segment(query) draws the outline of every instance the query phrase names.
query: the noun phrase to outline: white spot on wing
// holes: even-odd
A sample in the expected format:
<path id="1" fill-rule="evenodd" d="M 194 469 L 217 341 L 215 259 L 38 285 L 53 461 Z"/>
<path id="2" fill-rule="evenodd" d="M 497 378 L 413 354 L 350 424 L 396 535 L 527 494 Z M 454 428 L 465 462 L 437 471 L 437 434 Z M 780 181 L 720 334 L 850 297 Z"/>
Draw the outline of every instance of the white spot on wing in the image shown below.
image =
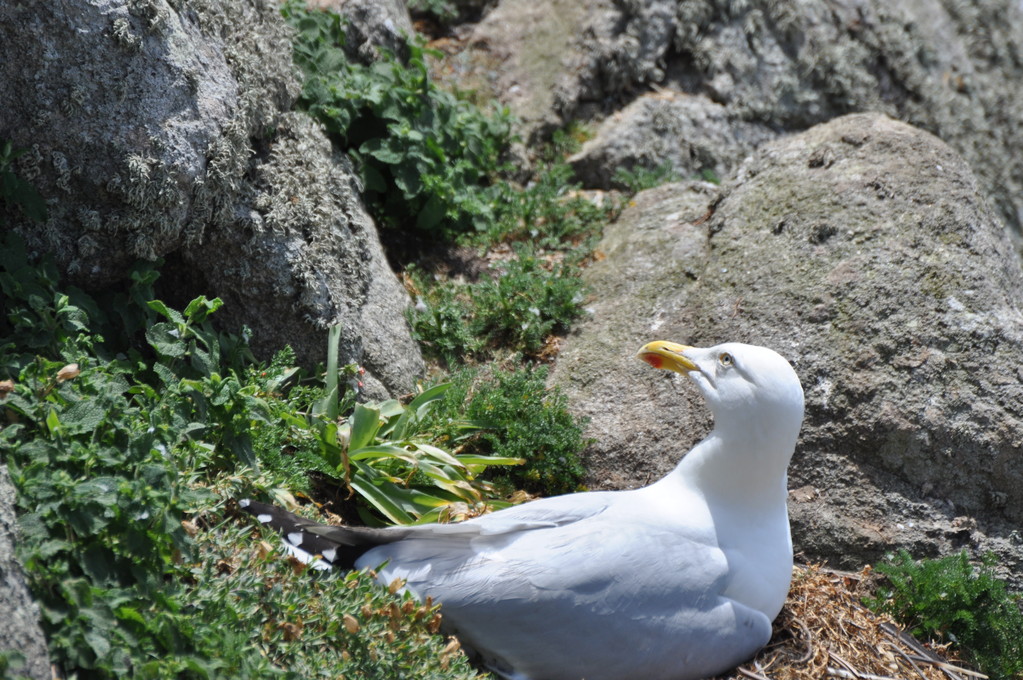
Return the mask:
<path id="1" fill-rule="evenodd" d="M 288 542 L 295 546 L 299 546 L 303 543 L 304 537 L 303 533 L 299 532 L 293 532 L 287 534 L 286 538 Z"/>
<path id="2" fill-rule="evenodd" d="M 257 520 L 262 523 L 268 523 L 272 521 L 272 518 L 270 514 L 257 514 Z"/>

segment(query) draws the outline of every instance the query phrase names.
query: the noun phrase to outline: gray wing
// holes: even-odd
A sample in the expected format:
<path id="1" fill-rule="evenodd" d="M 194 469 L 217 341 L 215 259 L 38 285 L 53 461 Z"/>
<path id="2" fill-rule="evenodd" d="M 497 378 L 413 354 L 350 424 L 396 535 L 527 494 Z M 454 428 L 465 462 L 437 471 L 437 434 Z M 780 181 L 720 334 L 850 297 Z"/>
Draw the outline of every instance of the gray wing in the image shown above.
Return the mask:
<path id="1" fill-rule="evenodd" d="M 413 537 L 371 550 L 374 559 L 391 561 L 381 572 L 382 582 L 404 577 L 411 592 L 440 602 L 445 623 L 497 671 L 513 669 L 524 677 L 571 680 L 631 677 L 677 679 L 706 677 L 747 659 L 770 638 L 770 622 L 765 615 L 721 596 L 728 582 L 728 565 L 720 549 L 687 535 L 684 526 L 666 522 L 650 523 L 649 517 L 626 511 L 598 496 L 577 510 L 553 505 L 519 517 L 506 516 L 490 528 L 514 526 L 517 521 L 530 528 L 466 537 L 423 540 Z M 568 509 L 576 519 L 557 523 L 558 511 Z"/>

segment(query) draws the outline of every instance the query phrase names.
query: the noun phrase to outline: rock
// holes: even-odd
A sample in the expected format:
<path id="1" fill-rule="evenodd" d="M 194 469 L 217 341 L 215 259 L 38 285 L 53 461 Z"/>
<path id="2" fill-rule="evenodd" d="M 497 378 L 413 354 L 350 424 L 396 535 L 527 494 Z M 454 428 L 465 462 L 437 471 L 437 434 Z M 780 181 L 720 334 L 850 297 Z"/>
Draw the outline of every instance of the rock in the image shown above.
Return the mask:
<path id="1" fill-rule="evenodd" d="M 897 546 L 910 547 L 917 554 L 942 554 L 962 548 L 996 552 L 1016 583 L 1023 583 L 1023 550 L 1011 533 L 1023 519 L 1023 334 L 1023 272 L 1003 226 L 984 200 L 978 181 L 962 158 L 934 136 L 879 114 L 859 114 L 840 118 L 799 135 L 767 143 L 719 193 L 696 183 L 669 185 L 638 194 L 636 201 L 607 232 L 599 249 L 606 256 L 587 270 L 594 312 L 566 342 L 553 375 L 580 414 L 591 417 L 587 435 L 598 439 L 587 454 L 592 485 L 603 488 L 637 486 L 668 471 L 710 425 L 686 379 L 648 371 L 630 355 L 648 340 L 671 339 L 701 346 L 733 339 L 772 347 L 792 360 L 806 391 L 807 416 L 790 475 L 794 539 L 808 559 L 825 559 L 842 568 L 873 561 Z M 624 407 L 609 410 L 608 395 Z"/>
<path id="2" fill-rule="evenodd" d="M 47 199 L 49 214 L 45 224 L 32 223 L 10 209 L 0 219 L 25 236 L 34 253 L 52 253 L 72 283 L 92 289 L 123 280 L 134 261 L 167 258 L 160 295 L 184 305 L 195 295 L 221 296 L 227 303 L 217 317 L 235 331 L 246 325 L 254 331 L 252 345 L 263 357 L 289 343 L 306 366 L 326 358 L 326 328 L 340 322 L 344 329 L 342 361 L 367 363 L 371 396 L 408 391 L 423 365 L 402 313 L 409 300 L 384 263 L 376 229 L 362 207 L 349 164 L 333 155 L 324 133 L 303 116 L 289 111 L 301 87 L 291 59 L 290 34 L 275 3 L 235 0 L 228 2 L 158 3 L 147 0 L 92 0 L 69 7 L 24 2 L 0 6 L 0 98 L 8 104 L 0 135 L 30 151 L 18 159 L 19 170 Z M 376 327 L 367 334 L 359 324 L 372 317 Z M 374 359 L 368 363 L 363 354 L 372 344 Z"/>
<path id="3" fill-rule="evenodd" d="M 402 58 L 406 56 L 406 39 L 414 36 L 415 32 L 405 0 L 309 0 L 308 6 L 332 11 L 344 17 L 346 21 L 346 54 L 367 65 L 377 58 L 381 47 Z"/>
<path id="4" fill-rule="evenodd" d="M 488 64 L 500 63 L 493 88 L 521 121 L 528 137 L 534 141 L 565 122 L 559 111 L 557 88 L 564 73 L 571 71 L 579 55 L 574 43 L 587 23 L 587 14 L 598 7 L 606 12 L 611 6 L 610 0 L 556 0 L 540 3 L 529 0 L 503 0 L 474 28 L 469 40 L 474 50 L 486 53 Z"/>
<path id="5" fill-rule="evenodd" d="M 728 176 L 742 159 L 762 143 L 779 136 L 774 130 L 763 124 L 746 122 L 730 114 L 727 108 L 702 95 L 691 95 L 668 90 L 641 96 L 602 123 L 594 138 L 584 143 L 580 151 L 569 159 L 576 176 L 587 187 L 628 189 L 615 175 L 619 170 L 666 169 L 679 177 L 690 178 L 708 174 L 718 178 Z"/>
<path id="6" fill-rule="evenodd" d="M 1023 47 L 1023 7 L 1013 0 L 967 3 L 920 0 L 897 3 L 868 0 L 849 2 L 756 0 L 738 4 L 727 0 L 653 1 L 568 0 L 546 3 L 504 0 L 475 30 L 475 38 L 508 56 L 499 79 L 513 112 L 522 118 L 526 136 L 536 138 L 568 122 L 609 114 L 639 94 L 653 89 L 708 98 L 726 111 L 725 120 L 791 133 L 851 112 L 878 110 L 936 134 L 957 150 L 971 165 L 1003 218 L 1019 232 L 1023 213 Z M 631 114 L 620 127 L 609 124 L 599 135 L 613 144 L 617 136 L 642 137 Z M 676 150 L 701 145 L 682 124 Z M 667 155 L 647 158 L 654 168 L 673 158 L 668 144 Z M 651 115 L 646 135 L 658 137 L 660 123 Z M 607 186 L 615 168 L 609 166 L 598 186 Z M 601 152 L 587 166 L 598 167 L 605 143 L 594 147 Z M 720 142 L 714 134 L 703 146 L 715 146 Z M 660 103 L 666 114 L 675 109 Z"/>
<path id="7" fill-rule="evenodd" d="M 20 564 L 14 554 L 18 533 L 15 513 L 16 495 L 5 465 L 0 464 L 0 609 L 4 614 L 0 619 L 0 653 L 13 650 L 24 656 L 24 665 L 12 668 L 12 677 L 25 677 L 35 680 L 49 680 L 51 676 L 49 659 L 45 637 L 40 626 L 40 614 L 37 606 L 30 594 Z"/>

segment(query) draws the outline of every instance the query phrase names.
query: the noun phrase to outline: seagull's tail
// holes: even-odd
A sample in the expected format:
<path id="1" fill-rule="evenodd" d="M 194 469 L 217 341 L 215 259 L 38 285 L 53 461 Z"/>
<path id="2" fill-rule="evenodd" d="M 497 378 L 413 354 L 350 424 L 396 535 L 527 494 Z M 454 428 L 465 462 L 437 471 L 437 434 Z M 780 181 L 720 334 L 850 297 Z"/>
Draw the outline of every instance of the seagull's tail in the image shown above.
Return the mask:
<path id="1" fill-rule="evenodd" d="M 318 569 L 339 568 L 345 570 L 352 569 L 356 560 L 365 552 L 378 545 L 394 542 L 404 537 L 405 532 L 400 529 L 395 530 L 361 527 L 329 526 L 295 515 L 276 506 L 247 499 L 239 501 L 239 508 L 255 517 L 259 522 L 272 528 L 281 534 L 288 552 L 304 563 Z"/>

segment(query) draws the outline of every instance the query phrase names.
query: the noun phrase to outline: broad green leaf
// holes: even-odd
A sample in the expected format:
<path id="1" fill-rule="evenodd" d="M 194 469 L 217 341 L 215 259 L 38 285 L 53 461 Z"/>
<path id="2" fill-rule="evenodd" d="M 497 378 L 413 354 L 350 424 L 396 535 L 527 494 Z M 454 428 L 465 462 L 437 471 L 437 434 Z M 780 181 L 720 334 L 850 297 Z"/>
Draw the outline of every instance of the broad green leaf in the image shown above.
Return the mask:
<path id="1" fill-rule="evenodd" d="M 322 413 L 331 421 L 337 420 L 339 416 L 338 356 L 341 325 L 335 325 L 328 330 L 328 349 L 325 385 L 326 396 Z"/>
<path id="2" fill-rule="evenodd" d="M 177 311 L 168 307 L 162 300 L 152 300 L 147 302 L 148 307 L 165 318 L 177 325 L 183 325 L 185 321 L 184 317 Z"/>
<path id="3" fill-rule="evenodd" d="M 290 367 L 277 376 L 273 378 L 266 383 L 264 388 L 266 392 L 272 394 L 280 392 L 287 383 L 300 371 L 300 367 Z"/>
<path id="4" fill-rule="evenodd" d="M 422 419 L 444 395 L 450 387 L 452 383 L 442 383 L 425 390 L 410 402 L 395 425 L 393 431 L 393 436 L 397 439 L 407 439 L 411 434 L 410 430 L 415 421 Z"/>
<path id="5" fill-rule="evenodd" d="M 419 211 L 416 221 L 416 228 L 424 230 L 430 230 L 437 226 L 444 218 L 446 214 L 446 207 L 443 201 L 437 194 L 430 195 L 430 197 Z"/>
<path id="6" fill-rule="evenodd" d="M 258 461 L 252 443 L 251 436 L 246 432 L 240 433 L 224 432 L 224 441 L 238 460 L 255 471 L 258 471 L 259 467 Z"/>
<path id="7" fill-rule="evenodd" d="M 343 461 L 342 457 L 343 453 L 342 449 L 338 444 L 338 425 L 334 422 L 330 421 L 325 423 L 321 432 L 319 442 L 321 453 L 327 464 L 332 468 L 341 472 L 346 472 L 341 469 Z"/>
<path id="8" fill-rule="evenodd" d="M 175 358 L 183 356 L 186 351 L 185 342 L 181 339 L 179 330 L 177 325 L 167 322 L 158 322 L 146 330 L 146 341 L 162 356 Z"/>
<path id="9" fill-rule="evenodd" d="M 48 430 L 51 435 L 56 435 L 60 433 L 61 429 L 61 425 L 60 420 L 55 409 L 50 409 L 45 421 Z"/>
<path id="10" fill-rule="evenodd" d="M 388 419 L 401 414 L 407 409 L 398 401 L 393 399 L 389 399 L 378 403 L 375 406 L 379 411 L 381 419 Z"/>
<path id="11" fill-rule="evenodd" d="M 223 305 L 223 301 L 219 298 L 208 300 L 203 294 L 191 301 L 184 311 L 184 316 L 191 321 L 200 322 L 204 321 L 208 316 L 216 311 Z"/>
<path id="12" fill-rule="evenodd" d="M 457 457 L 459 461 L 465 465 L 484 465 L 488 466 L 495 465 L 505 466 L 512 465 L 521 465 L 525 463 L 525 459 L 508 457 L 479 455 L 467 454 L 458 454 Z"/>
<path id="13" fill-rule="evenodd" d="M 353 461 L 359 461 L 376 459 L 397 458 L 414 465 L 418 463 L 418 458 L 414 453 L 400 447 L 386 444 L 362 447 L 358 449 L 351 449 L 349 452 L 349 458 Z"/>
<path id="14" fill-rule="evenodd" d="M 408 524 L 414 521 L 414 517 L 401 508 L 399 504 L 394 501 L 390 494 L 384 492 L 370 481 L 373 476 L 365 473 L 361 475 L 357 474 L 353 476 L 350 482 L 352 488 L 371 504 L 375 508 L 390 520 L 398 524 Z M 354 463 L 360 471 L 364 471 L 366 466 L 360 463 Z"/>
<path id="15" fill-rule="evenodd" d="M 431 457 L 443 463 L 457 467 L 464 467 L 464 463 L 460 459 L 441 449 L 435 446 L 424 443 L 416 443 L 417 447 Z"/>
<path id="16" fill-rule="evenodd" d="M 349 419 L 351 430 L 351 438 L 349 442 L 349 450 L 354 451 L 368 446 L 374 439 L 380 427 L 380 414 L 378 409 L 361 404 L 356 404 L 355 409 Z"/>
<path id="17" fill-rule="evenodd" d="M 385 164 L 394 166 L 402 163 L 405 157 L 405 152 L 393 145 L 386 144 L 385 139 L 377 137 L 369 140 L 362 144 L 359 149 L 361 153 L 368 155 Z"/>
<path id="18" fill-rule="evenodd" d="M 60 419 L 69 433 L 80 433 L 89 432 L 95 429 L 103 422 L 106 415 L 106 409 L 93 398 L 83 398 L 63 410 L 61 414 Z"/>
<path id="19" fill-rule="evenodd" d="M 216 363 L 210 353 L 197 347 L 193 349 L 190 359 L 190 362 L 193 368 L 201 374 L 207 376 L 214 372 L 217 367 Z"/>

